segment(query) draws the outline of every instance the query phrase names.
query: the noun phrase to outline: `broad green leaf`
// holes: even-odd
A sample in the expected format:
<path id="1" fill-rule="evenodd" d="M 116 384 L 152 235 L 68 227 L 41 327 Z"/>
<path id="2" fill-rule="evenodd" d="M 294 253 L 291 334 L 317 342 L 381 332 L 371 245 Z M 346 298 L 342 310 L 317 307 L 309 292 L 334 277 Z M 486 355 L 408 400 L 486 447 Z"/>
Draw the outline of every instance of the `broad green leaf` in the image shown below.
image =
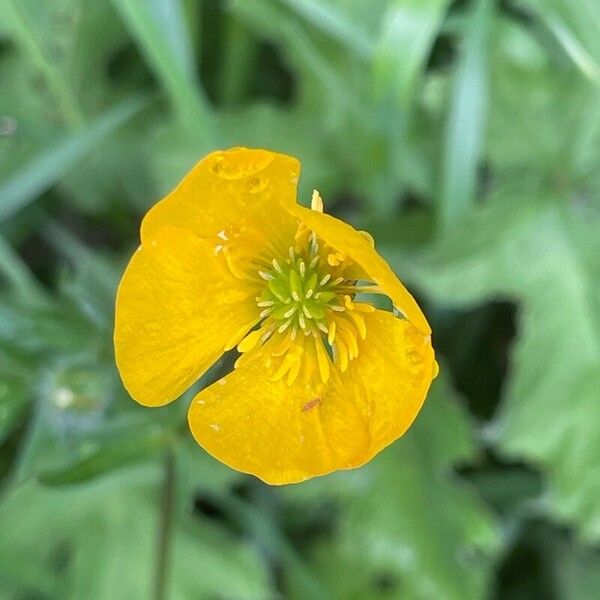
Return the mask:
<path id="1" fill-rule="evenodd" d="M 519 336 L 513 350 L 512 366 L 503 403 L 487 434 L 505 454 L 515 459 L 524 459 L 544 468 L 548 485 L 542 504 L 557 517 L 579 524 L 585 537 L 600 538 L 600 439 L 597 424 L 600 417 L 598 398 L 600 363 L 600 268 L 597 231 L 600 226 L 600 212 L 597 203 L 587 206 L 563 199 L 547 200 L 533 198 L 498 197 L 487 207 L 474 212 L 463 225 L 431 248 L 423 257 L 403 264 L 413 281 L 437 303 L 453 306 L 471 306 L 499 298 L 515 301 L 520 305 Z"/>
<path id="2" fill-rule="evenodd" d="M 109 438 L 103 445 L 73 462 L 62 467 L 42 471 L 38 477 L 41 483 L 48 486 L 60 486 L 78 484 L 95 478 L 130 464 L 154 458 L 157 452 L 166 446 L 168 439 L 167 433 L 157 428 L 152 428 L 146 423 L 140 423 L 141 431 L 133 432 L 127 432 L 120 438 Z"/>
<path id="3" fill-rule="evenodd" d="M 481 500 L 451 472 L 452 465 L 472 459 L 476 451 L 468 418 L 456 403 L 446 382 L 442 379 L 435 383 L 424 408 L 409 432 L 366 466 L 354 472 L 342 473 L 292 489 L 286 495 L 298 510 L 314 511 L 325 502 L 334 502 L 337 526 L 332 540 L 317 544 L 313 557 L 314 569 L 328 584 L 332 597 L 350 599 L 399 597 L 412 599 L 439 598 L 462 600 L 485 598 L 494 558 L 499 548 L 499 530 Z M 342 577 L 340 573 L 352 573 L 352 577 Z"/>
<path id="4" fill-rule="evenodd" d="M 67 135 L 42 152 L 10 177 L 7 181 L 0 185 L 0 221 L 7 219 L 37 198 L 40 194 L 60 180 L 81 158 L 92 151 L 97 143 L 121 127 L 130 119 L 148 105 L 148 99 L 143 97 L 132 97 L 114 107 L 89 125 L 73 133 Z"/>
<path id="5" fill-rule="evenodd" d="M 477 175 L 484 141 L 488 98 L 488 58 L 492 20 L 494 9 L 493 0 L 477 0 L 475 7 L 469 17 L 459 60 L 454 77 L 454 84 L 447 121 L 442 170 L 442 179 L 439 212 L 441 226 L 446 229 L 452 228 L 468 213 L 476 198 Z"/>
<path id="6" fill-rule="evenodd" d="M 55 588 L 57 596 L 67 600 L 88 597 L 96 600 L 126 598 L 133 600 L 151 597 L 155 582 L 157 530 L 162 508 L 162 470 L 152 465 L 142 468 L 129 469 L 99 479 L 92 483 L 60 488 L 44 488 L 31 482 L 12 490 L 0 505 L 0 577 L 11 582 L 11 590 L 20 595 Z M 261 600 L 272 595 L 263 565 L 247 545 L 206 521 L 198 521 L 188 513 L 187 509 L 176 513 L 169 562 L 168 597 L 192 599 L 218 596 Z M 38 572 L 49 576 L 35 579 L 29 574 Z"/>

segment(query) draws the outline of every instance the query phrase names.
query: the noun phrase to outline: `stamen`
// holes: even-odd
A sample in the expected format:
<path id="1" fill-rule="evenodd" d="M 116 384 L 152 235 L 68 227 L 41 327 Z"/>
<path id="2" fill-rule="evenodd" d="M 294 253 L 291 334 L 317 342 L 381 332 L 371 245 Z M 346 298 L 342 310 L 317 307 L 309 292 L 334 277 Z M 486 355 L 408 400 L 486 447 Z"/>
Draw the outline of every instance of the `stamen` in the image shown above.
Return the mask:
<path id="1" fill-rule="evenodd" d="M 306 267 L 304 261 L 301 260 L 299 263 L 299 269 L 301 277 L 304 277 L 306 272 Z"/>
<path id="2" fill-rule="evenodd" d="M 286 319 L 290 317 L 295 313 L 297 309 L 297 305 L 295 305 L 285 313 L 284 314 L 284 318 L 286 318 Z"/>
<path id="3" fill-rule="evenodd" d="M 274 308 L 272 306 L 271 308 L 267 308 L 260 312 L 260 318 L 264 318 L 273 312 Z"/>
<path id="4" fill-rule="evenodd" d="M 270 281 L 274 279 L 273 275 L 269 273 L 259 270 L 258 272 L 260 277 L 267 281 Z"/>
<path id="5" fill-rule="evenodd" d="M 298 320 L 301 328 L 304 329 L 305 329 L 306 325 L 306 323 L 303 315 L 301 314 L 299 314 Z"/>
<path id="6" fill-rule="evenodd" d="M 289 250 L 288 250 L 290 258 L 292 262 L 295 260 L 295 251 L 293 247 L 289 247 Z"/>
<path id="7" fill-rule="evenodd" d="M 306 306 L 307 305 L 302 305 L 302 309 L 305 316 L 309 319 L 313 318 L 309 310 Z"/>
<path id="8" fill-rule="evenodd" d="M 257 306 L 260 307 L 269 307 L 274 305 L 276 303 L 273 301 L 263 301 L 259 299 L 261 298 L 257 298 Z"/>
<path id="9" fill-rule="evenodd" d="M 317 325 L 318 327 L 323 333 L 328 334 L 328 329 L 323 323 L 319 322 Z"/>
<path id="10" fill-rule="evenodd" d="M 319 260 L 320 257 L 317 255 L 313 257 L 310 263 L 309 268 L 312 269 L 314 268 Z"/>
<path id="11" fill-rule="evenodd" d="M 297 302 L 301 301 L 300 300 L 300 298 L 296 291 L 292 291 L 292 293 L 291 294 L 293 299 Z"/>
<path id="12" fill-rule="evenodd" d="M 283 274 L 283 271 L 277 260 L 278 259 L 274 259 L 273 258 L 272 263 L 276 271 L 281 275 Z"/>
<path id="13" fill-rule="evenodd" d="M 330 279 L 331 278 L 331 274 L 328 273 L 323 277 L 319 283 L 320 286 L 324 286 Z"/>
<path id="14" fill-rule="evenodd" d="M 345 311 L 345 307 L 337 305 L 332 305 L 330 308 L 335 311 L 338 312 L 343 312 Z"/>
<path id="15" fill-rule="evenodd" d="M 222 230 L 216 234 L 219 238 L 226 241 L 229 239 L 224 230 Z"/>
<path id="16" fill-rule="evenodd" d="M 343 282 L 344 280 L 344 278 L 342 277 L 338 277 L 333 281 L 333 285 L 337 285 Z"/>
<path id="17" fill-rule="evenodd" d="M 280 333 L 282 333 L 290 326 L 291 322 L 291 319 L 289 319 L 283 323 L 278 329 L 279 334 Z"/>
<path id="18" fill-rule="evenodd" d="M 312 288 L 308 290 L 307 291 L 305 294 L 305 298 L 308 299 L 313 295 L 314 291 Z"/>

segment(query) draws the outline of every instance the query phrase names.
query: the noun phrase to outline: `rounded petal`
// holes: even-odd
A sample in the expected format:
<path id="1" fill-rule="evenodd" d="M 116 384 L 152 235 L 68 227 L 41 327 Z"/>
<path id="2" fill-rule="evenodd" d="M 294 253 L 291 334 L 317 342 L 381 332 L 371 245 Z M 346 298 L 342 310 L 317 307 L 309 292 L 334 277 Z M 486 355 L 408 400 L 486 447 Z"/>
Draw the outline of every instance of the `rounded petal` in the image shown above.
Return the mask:
<path id="1" fill-rule="evenodd" d="M 300 162 L 292 157 L 260 149 L 234 148 L 229 150 L 213 152 L 197 163 L 172 192 L 150 210 L 144 218 L 141 229 L 142 242 L 158 228 L 168 225 L 191 229 L 202 237 L 210 238 L 245 220 L 267 226 L 279 220 L 289 222 L 281 207 L 294 205 L 296 201 L 296 191 L 300 168 Z"/>
<path id="2" fill-rule="evenodd" d="M 387 263 L 377 252 L 365 234 L 356 230 L 351 226 L 329 215 L 308 209 L 299 205 L 287 206 L 288 211 L 299 219 L 332 247 L 342 251 L 376 282 L 381 289 L 390 297 L 395 307 L 410 321 L 425 334 L 431 334 L 431 329 L 423 313 L 412 296 L 399 280 Z"/>
<path id="3" fill-rule="evenodd" d="M 430 336 L 405 319 L 400 319 L 385 311 L 377 310 L 372 313 L 364 314 L 366 329 L 366 340 L 360 340 L 358 356 L 352 360 L 348 369 L 341 377 L 344 390 L 353 397 L 353 402 L 369 416 L 370 445 L 363 457 L 364 463 L 406 432 L 415 419 L 423 404 L 432 381 L 437 376 L 439 369 L 435 359 Z"/>
<path id="4" fill-rule="evenodd" d="M 254 297 L 256 291 L 233 276 L 222 261 L 215 255 L 214 247 L 188 230 L 171 227 L 166 227 L 156 231 L 141 245 L 133 256 L 124 274 L 117 292 L 114 339 L 116 362 L 125 387 L 136 401 L 147 406 L 160 406 L 173 400 L 186 390 L 216 361 L 226 348 L 235 345 L 255 323 L 258 317 Z"/>
<path id="5" fill-rule="evenodd" d="M 273 369 L 264 346 L 255 356 L 232 373 L 198 394 L 191 403 L 189 414 L 190 427 L 197 442 L 215 457 L 235 469 L 255 475 L 271 484 L 293 483 L 337 470 L 358 467 L 405 432 L 420 409 L 435 372 L 433 353 L 429 338 L 409 322 L 382 311 L 366 314 L 367 338 L 359 341 L 359 355 L 342 375 L 334 368 L 326 384 L 318 375 L 305 382 L 299 378 L 290 387 L 283 378 L 273 382 Z"/>

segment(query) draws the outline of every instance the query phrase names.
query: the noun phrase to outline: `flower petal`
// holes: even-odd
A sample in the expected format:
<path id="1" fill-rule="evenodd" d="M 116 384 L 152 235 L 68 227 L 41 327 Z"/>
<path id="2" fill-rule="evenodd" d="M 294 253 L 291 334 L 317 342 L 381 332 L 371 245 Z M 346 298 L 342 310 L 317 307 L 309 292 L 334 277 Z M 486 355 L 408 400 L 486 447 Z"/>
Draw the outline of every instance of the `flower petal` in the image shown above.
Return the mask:
<path id="1" fill-rule="evenodd" d="M 290 206 L 296 204 L 296 191 L 300 168 L 299 160 L 289 156 L 259 149 L 234 148 L 229 150 L 213 152 L 197 163 L 172 192 L 150 210 L 144 218 L 141 229 L 142 241 L 158 228 L 168 225 L 191 229 L 202 237 L 210 238 L 245 219 L 267 226 L 281 216 L 281 220 L 290 221 L 283 213 L 281 206 Z M 265 224 L 264 216 L 270 217 Z"/>
<path id="2" fill-rule="evenodd" d="M 301 220 L 304 224 L 332 247 L 342 251 L 368 274 L 391 299 L 395 307 L 410 321 L 425 334 L 431 334 L 431 329 L 426 319 L 418 305 L 412 296 L 399 280 L 387 263 L 377 252 L 370 241 L 363 233 L 356 230 L 351 226 L 329 215 L 308 209 L 299 205 L 291 205 L 286 207 L 289 212 Z"/>
<path id="3" fill-rule="evenodd" d="M 298 378 L 291 387 L 284 378 L 273 379 L 275 367 L 268 362 L 268 349 L 264 347 L 234 372 L 198 394 L 191 403 L 189 414 L 190 427 L 197 442 L 216 458 L 238 470 L 253 474 L 271 484 L 293 483 L 337 470 L 360 466 L 406 431 L 418 413 L 435 372 L 433 353 L 429 338 L 409 322 L 382 311 L 365 314 L 367 337 L 360 341 L 359 353 L 343 375 L 332 367 L 328 382 L 324 384 L 318 373 L 307 381 Z"/>
<path id="4" fill-rule="evenodd" d="M 435 359 L 430 336 L 425 334 L 410 321 L 398 318 L 383 310 L 363 314 L 366 327 L 366 339 L 358 339 L 359 347 L 358 357 L 351 361 L 348 369 L 340 376 L 345 391 L 353 397 L 353 402 L 368 414 L 369 422 L 370 445 L 363 457 L 364 464 L 384 448 L 404 434 L 413 422 L 421 408 L 432 381 L 437 375 L 439 370 Z"/>
<path id="5" fill-rule="evenodd" d="M 235 278 L 216 254 L 212 245 L 185 229 L 166 227 L 152 233 L 134 254 L 126 270 L 117 292 L 114 339 L 117 365 L 126 388 L 135 400 L 147 406 L 159 406 L 173 400 L 190 387 L 220 356 L 229 342 L 230 347 L 237 344 L 258 318 L 254 296 L 257 290 Z"/>

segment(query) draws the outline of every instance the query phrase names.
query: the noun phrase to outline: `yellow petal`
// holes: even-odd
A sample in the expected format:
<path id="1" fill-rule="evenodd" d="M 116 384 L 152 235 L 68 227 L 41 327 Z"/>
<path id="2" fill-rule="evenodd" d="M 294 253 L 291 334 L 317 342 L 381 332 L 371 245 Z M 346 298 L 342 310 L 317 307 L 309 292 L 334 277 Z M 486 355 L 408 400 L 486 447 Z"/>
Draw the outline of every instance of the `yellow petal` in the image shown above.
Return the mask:
<path id="1" fill-rule="evenodd" d="M 298 205 L 291 205 L 286 208 L 304 223 L 306 227 L 316 232 L 318 236 L 334 248 L 341 251 L 359 266 L 391 299 L 395 307 L 410 321 L 425 334 L 431 334 L 431 329 L 425 317 L 413 297 L 398 279 L 387 263 L 377 252 L 366 237 L 349 225 L 329 215 L 320 213 Z"/>
<path id="2" fill-rule="evenodd" d="M 354 404 L 368 415 L 370 440 L 370 446 L 361 459 L 366 462 L 388 445 L 405 433 L 414 420 L 422 406 L 431 383 L 438 373 L 430 338 L 406 319 L 400 319 L 385 311 L 377 310 L 370 313 L 363 313 L 367 334 L 365 340 L 358 339 L 359 349 L 358 356 L 350 362 L 347 370 L 341 374 L 341 381 L 347 394 L 351 396 Z"/>
<path id="3" fill-rule="evenodd" d="M 290 206 L 296 204 L 296 189 L 301 165 L 296 158 L 260 149 L 234 148 L 229 150 L 212 152 L 196 164 L 173 191 L 149 211 L 143 221 L 141 229 L 142 241 L 158 228 L 168 225 L 191 229 L 202 237 L 210 238 L 219 235 L 226 241 L 228 227 L 238 227 L 244 223 L 268 229 L 270 233 L 276 235 L 278 227 L 284 222 L 295 229 L 281 209 L 282 205 Z"/>
<path id="4" fill-rule="evenodd" d="M 197 442 L 216 458 L 235 469 L 252 474 L 273 485 L 296 482 L 337 470 L 360 466 L 406 431 L 420 409 L 433 376 L 434 360 L 429 338 L 409 322 L 382 311 L 364 314 L 367 327 L 367 340 L 359 340 L 359 356 L 351 361 L 345 374 L 331 367 L 327 384 L 317 375 L 306 380 L 299 376 L 291 387 L 283 376 L 275 381 L 273 376 L 278 366 L 268 359 L 268 345 L 253 353 L 254 357 L 232 373 L 198 394 L 192 402 L 189 412 L 190 428 Z"/>
<path id="5" fill-rule="evenodd" d="M 228 342 L 237 343 L 259 318 L 254 297 L 257 291 L 235 279 L 209 243 L 185 229 L 166 227 L 152 233 L 134 254 L 126 270 L 117 292 L 114 339 L 117 365 L 125 386 L 133 398 L 143 405 L 158 406 L 173 400 L 186 390 L 219 358 Z"/>

